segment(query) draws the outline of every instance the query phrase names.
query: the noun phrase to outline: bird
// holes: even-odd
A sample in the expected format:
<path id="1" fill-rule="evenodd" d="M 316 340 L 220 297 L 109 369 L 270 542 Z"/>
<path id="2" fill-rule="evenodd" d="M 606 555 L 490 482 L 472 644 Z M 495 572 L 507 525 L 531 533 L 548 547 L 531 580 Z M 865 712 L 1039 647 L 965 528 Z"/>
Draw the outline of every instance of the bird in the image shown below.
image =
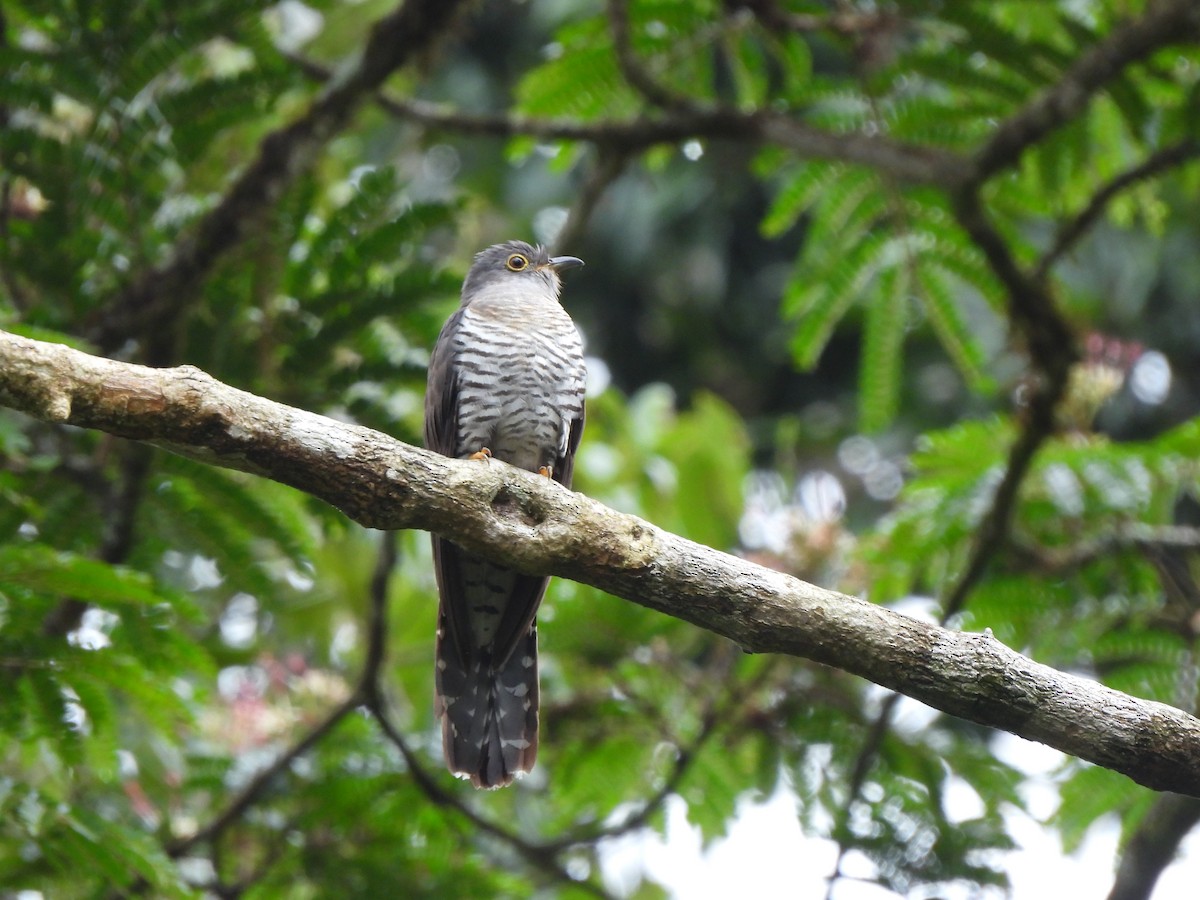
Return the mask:
<path id="1" fill-rule="evenodd" d="M 581 334 L 559 301 L 562 270 L 583 265 L 577 256 L 550 256 L 545 248 L 516 240 L 490 246 L 476 254 L 462 286 L 461 303 L 442 328 L 430 358 L 425 404 L 425 447 L 448 457 L 486 461 L 493 458 L 551 478 L 569 489 L 584 424 L 586 367 Z M 435 659 L 435 711 L 441 726 L 447 769 L 481 788 L 499 788 L 532 769 L 537 756 L 539 699 L 536 615 L 550 579 L 521 573 L 468 552 L 451 541 L 434 535 L 431 542 L 439 597 Z"/>

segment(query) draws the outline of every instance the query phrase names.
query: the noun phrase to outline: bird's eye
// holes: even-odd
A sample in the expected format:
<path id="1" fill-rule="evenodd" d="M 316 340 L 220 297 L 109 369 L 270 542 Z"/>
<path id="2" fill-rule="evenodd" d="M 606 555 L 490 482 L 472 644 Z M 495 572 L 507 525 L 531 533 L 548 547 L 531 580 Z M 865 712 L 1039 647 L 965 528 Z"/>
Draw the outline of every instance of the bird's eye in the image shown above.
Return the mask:
<path id="1" fill-rule="evenodd" d="M 506 262 L 506 266 L 510 271 L 517 272 L 524 270 L 529 264 L 529 260 L 523 255 L 518 253 L 514 253 L 507 258 Z"/>

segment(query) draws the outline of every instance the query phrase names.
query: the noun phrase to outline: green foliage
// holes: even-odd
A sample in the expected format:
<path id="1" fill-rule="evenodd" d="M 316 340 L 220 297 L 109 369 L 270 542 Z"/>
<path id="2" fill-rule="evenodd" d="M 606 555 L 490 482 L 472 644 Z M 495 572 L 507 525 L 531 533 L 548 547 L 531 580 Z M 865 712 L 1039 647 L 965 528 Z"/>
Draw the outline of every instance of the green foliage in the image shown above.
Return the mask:
<path id="1" fill-rule="evenodd" d="M 597 17 L 563 29 L 557 36 L 562 49 L 556 58 L 530 72 L 519 86 L 516 95 L 521 110 L 527 114 L 593 119 L 603 114 L 615 115 L 631 111 L 635 106 L 635 100 L 623 84 L 615 58 L 604 38 L 606 31 L 604 18 Z"/>
<path id="2" fill-rule="evenodd" d="M 1142 817 L 1154 796 L 1140 789 L 1126 779 L 1107 770 L 1096 767 L 1087 766 L 1078 768 L 1062 785 L 1062 802 L 1055 816 L 1056 823 L 1061 831 L 1065 851 L 1071 852 L 1080 845 L 1088 828 L 1103 816 L 1118 812 L 1128 826 Z"/>
<path id="3" fill-rule="evenodd" d="M 905 705 L 848 794 L 880 703 L 878 691 L 835 671 L 742 652 L 724 640 L 583 585 L 555 581 L 540 615 L 543 731 L 538 769 L 513 789 L 478 795 L 443 774 L 430 701 L 436 595 L 426 535 L 402 534 L 388 589 L 384 704 L 409 756 L 363 711 L 350 711 L 221 824 L 252 779 L 356 694 L 380 541 L 309 497 L 253 476 L 0 411 L 0 891 L 62 896 L 581 896 L 600 889 L 605 834 L 664 827 L 663 799 L 682 800 L 706 847 L 724 836 L 746 802 L 788 793 L 806 835 L 833 839 L 870 860 L 878 887 L 914 897 L 1006 887 L 1007 811 L 1024 805 L 1023 770 L 998 762 L 984 729 Z M 419 441 L 426 360 L 472 251 L 502 235 L 550 235 L 546 222 L 596 188 L 594 158 L 626 164 L 577 239 L 590 263 L 565 294 L 595 353 L 615 360 L 629 342 L 692 366 L 686 381 L 655 370 L 649 385 L 613 364 L 614 385 L 591 397 L 575 489 L 689 538 L 895 605 L 946 593 L 973 552 L 1024 419 L 1005 399 L 1024 357 L 1009 333 L 1009 298 L 938 188 L 905 184 L 876 169 L 739 139 L 538 143 L 420 129 L 366 104 L 247 224 L 247 239 L 206 267 L 198 297 L 179 297 L 166 365 L 188 362 L 248 391 Z M 186 245 L 236 177 L 308 109 L 320 88 L 295 53 L 342 72 L 390 1 L 279 3 L 19 0 L 4 5 L 0 116 L 0 328 L 84 348 L 127 289 Z M 790 118 L 799 126 L 970 155 L 1144 3 L 836 3 L 628 2 L 632 63 L 682 106 L 663 110 L 625 80 L 605 4 L 478 4 L 452 39 L 389 82 L 387 93 L 591 126 L 678 119 L 715 108 Z M 1153 539 L 1200 490 L 1200 423 L 1166 428 L 1132 419 L 1121 442 L 1073 420 L 1044 442 L 1017 496 L 1010 533 L 953 625 L 983 630 L 1042 661 L 1167 704 L 1192 705 L 1196 696 L 1193 556 L 1161 551 Z M 1120 71 L 1082 111 L 988 181 L 980 199 L 1020 265 L 1029 268 L 1105 183 L 1196 130 L 1200 54 L 1183 44 Z M 1124 189 L 1106 206 L 1098 239 L 1051 272 L 1051 292 L 1076 330 L 1128 330 L 1157 315 L 1182 336 L 1193 326 L 1198 168 Z M 1154 796 L 1108 770 L 1066 763 L 1053 827 L 1072 850 L 1095 821 L 1116 812 L 1134 830 Z M 905 478 L 902 492 L 865 502 L 842 441 L 861 429 Z M 803 469 L 834 471 L 850 497 L 846 520 L 811 500 Z M 755 338 L 739 360 L 720 343 L 740 321 Z M 776 490 L 760 510 L 746 494 L 754 467 Z M 1138 277 L 1105 268 L 1105 248 L 1119 247 Z M 833 8 L 876 20 L 866 29 L 829 20 Z M 629 897 L 666 891 L 640 873 Z M 610 304 L 620 318 L 615 335 L 600 325 Z M 756 515 L 763 546 L 744 546 Z M 215 822 L 220 834 L 180 847 Z M 938 395 L 926 383 L 952 366 Z M 136 341 L 111 353 L 137 359 Z"/>
<path id="4" fill-rule="evenodd" d="M 997 306 L 999 292 L 980 255 L 953 226 L 943 197 L 915 191 L 903 193 L 868 170 L 833 164 L 809 163 L 787 174 L 762 227 L 766 235 L 780 235 L 805 217 L 807 239 L 784 298 L 783 312 L 798 324 L 791 345 L 798 364 L 813 369 L 841 321 L 856 304 L 864 305 L 864 339 L 860 361 L 860 424 L 867 432 L 881 429 L 894 421 L 902 386 L 902 348 L 911 328 L 909 307 L 915 304 L 961 373 L 976 391 L 988 393 L 995 387 L 986 373 L 986 356 L 967 315 L 978 310 L 967 303 L 971 292 Z"/>

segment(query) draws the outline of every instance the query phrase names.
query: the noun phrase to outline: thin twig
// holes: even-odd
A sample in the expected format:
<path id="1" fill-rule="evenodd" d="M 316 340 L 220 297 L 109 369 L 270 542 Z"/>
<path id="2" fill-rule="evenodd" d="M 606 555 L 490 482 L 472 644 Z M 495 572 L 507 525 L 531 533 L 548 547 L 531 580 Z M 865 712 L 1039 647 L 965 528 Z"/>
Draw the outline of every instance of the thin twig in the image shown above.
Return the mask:
<path id="1" fill-rule="evenodd" d="M 1023 338 L 1038 376 L 1030 395 L 1025 413 L 1025 426 L 1010 451 L 1007 466 L 993 497 L 991 507 L 979 525 L 971 555 L 962 573 L 943 598 L 941 618 L 943 624 L 960 611 L 992 559 L 1006 541 L 1021 484 L 1030 469 L 1036 453 L 1055 430 L 1055 412 L 1066 391 L 1070 369 L 1079 357 L 1073 336 L 1044 286 L 1021 271 L 1006 241 L 988 219 L 974 190 L 957 195 L 955 209 L 960 224 L 983 253 L 995 275 L 1006 289 L 1010 320 Z"/>
<path id="2" fill-rule="evenodd" d="M 774 31 L 789 30 L 802 33 L 831 32 L 845 36 L 869 35 L 879 31 L 894 28 L 898 19 L 895 13 L 888 11 L 859 12 L 852 9 L 843 8 L 821 14 L 792 12 L 781 8 L 774 0 L 729 0 L 727 5 L 732 8 L 749 12 L 767 28 Z"/>
<path id="3" fill-rule="evenodd" d="M 387 597 L 391 578 L 399 559 L 397 536 L 394 532 L 388 531 L 381 534 L 377 561 L 368 587 L 369 607 L 367 627 L 367 645 L 363 668 L 356 693 L 366 701 L 370 699 L 377 689 L 386 653 L 387 625 Z"/>
<path id="4" fill-rule="evenodd" d="M 0 282 L 3 286 L 8 298 L 17 312 L 23 314 L 30 310 L 30 300 L 19 281 L 16 273 L 6 264 L 6 260 L 0 260 Z M 10 246 L 10 223 L 12 216 L 12 207 L 14 202 L 13 179 L 7 173 L 0 177 L 0 245 Z M 4 107 L 0 105 L 0 130 L 4 129 Z M 4 45 L 0 42 L 0 51 Z"/>
<path id="5" fill-rule="evenodd" d="M 1028 347 L 1032 364 L 1039 376 L 1030 394 L 1025 415 L 1025 426 L 1010 451 L 1006 470 L 993 496 L 990 509 L 979 525 L 971 555 L 962 573 L 943 598 L 941 620 L 943 624 L 960 611 L 996 552 L 1006 542 L 1021 483 L 1030 469 L 1036 453 L 1055 430 L 1055 412 L 1066 390 L 1070 369 L 1079 357 L 1073 336 L 1044 286 L 1022 273 L 1005 240 L 988 219 L 974 190 L 957 195 L 955 209 L 960 224 L 983 253 L 995 275 L 1006 289 L 1010 319 Z"/>
<path id="6" fill-rule="evenodd" d="M 396 536 L 394 532 L 385 532 L 382 537 L 379 560 L 371 581 L 368 620 L 368 646 L 362 678 L 355 696 L 375 721 L 382 733 L 401 754 L 411 779 L 428 800 L 436 806 L 454 811 L 480 832 L 487 834 L 509 845 L 536 868 L 562 883 L 569 883 L 602 899 L 608 895 L 598 886 L 572 878 L 558 861 L 557 854 L 528 841 L 519 834 L 485 818 L 466 805 L 459 796 L 443 788 L 425 768 L 389 716 L 381 682 L 382 667 L 385 656 L 387 633 L 387 585 L 396 561 Z"/>
<path id="7" fill-rule="evenodd" d="M 289 836 L 294 832 L 295 820 L 287 822 L 270 836 L 269 842 L 261 856 L 252 869 L 234 881 L 226 883 L 215 881 L 203 886 L 204 890 L 223 900 L 239 897 L 261 880 L 265 878 L 267 874 L 283 857 L 290 848 Z M 220 866 L 213 866 L 219 871 Z"/>
<path id="8" fill-rule="evenodd" d="M 377 693 L 367 702 L 367 707 L 382 732 L 400 753 L 406 764 L 410 777 L 430 802 L 437 806 L 452 810 L 479 831 L 499 840 L 510 847 L 535 868 L 547 874 L 557 882 L 569 884 L 598 898 L 610 898 L 602 887 L 590 881 L 581 881 L 573 878 L 559 862 L 555 851 L 527 840 L 518 833 L 481 816 L 463 802 L 458 796 L 442 788 L 424 768 L 400 732 L 392 723 L 383 706 L 381 696 Z"/>
<path id="9" fill-rule="evenodd" d="M 675 144 L 688 139 L 730 140 L 752 144 L 775 144 L 803 158 L 836 160 L 870 166 L 907 184 L 934 184 L 948 189 L 960 183 L 971 170 L 966 159 L 955 152 L 864 134 L 839 134 L 807 124 L 791 112 L 764 109 L 747 112 L 723 107 L 676 109 L 658 115 L 582 122 L 575 120 L 531 117 L 518 114 L 465 112 L 443 104 L 379 93 L 374 98 L 381 109 L 396 117 L 432 129 L 460 134 L 504 138 L 527 136 L 546 141 L 585 141 L 600 148 L 631 155 L 662 144 Z M 293 54 L 292 59 L 311 79 L 326 80 L 332 71 L 318 63 Z"/>
<path id="10" fill-rule="evenodd" d="M 173 858 L 181 856 L 199 843 L 212 841 L 241 817 L 244 812 L 257 801 L 273 780 L 287 769 L 298 758 L 314 746 L 344 718 L 366 701 L 368 692 L 377 682 L 384 658 L 386 631 L 384 616 L 388 581 L 396 563 L 395 535 L 389 532 L 384 535 L 376 567 L 373 573 L 369 588 L 371 597 L 366 656 L 357 688 L 315 725 L 298 741 L 255 776 L 223 810 L 203 828 L 169 846 L 166 852 Z"/>
<path id="11" fill-rule="evenodd" d="M 1051 247 L 1044 253 L 1034 269 L 1033 280 L 1044 281 L 1049 271 L 1099 219 L 1108 205 L 1118 194 L 1137 183 L 1157 176 L 1170 169 L 1200 157 L 1200 142 L 1193 138 L 1187 138 L 1158 150 L 1142 162 L 1112 178 L 1091 197 L 1086 207 L 1060 228 Z"/>
<path id="12" fill-rule="evenodd" d="M 1108 900 L 1149 900 L 1159 877 L 1165 868 L 1173 862 L 1182 839 L 1200 822 L 1200 800 L 1166 792 L 1158 796 L 1146 811 L 1141 822 L 1129 838 L 1117 869 L 1114 885 L 1108 896 Z"/>
<path id="13" fill-rule="evenodd" d="M 1170 45 L 1195 41 L 1200 34 L 1200 5 L 1193 0 L 1160 0 L 1148 5 L 1146 12 L 1138 19 L 1115 26 L 1107 36 L 1078 58 L 1057 81 L 997 128 L 992 137 L 974 158 L 975 166 L 969 182 L 979 184 L 998 172 L 1016 165 L 1024 151 L 1076 117 L 1085 108 L 1091 97 L 1129 66 L 1146 58 L 1159 49 Z"/>
<path id="14" fill-rule="evenodd" d="M 1147 550 L 1160 549 L 1200 551 L 1200 527 L 1180 525 L 1151 525 L 1132 523 L 1107 534 L 1060 548 L 1045 548 L 1024 544 L 1014 547 L 1022 557 L 1031 562 L 1046 574 L 1057 574 L 1078 569 L 1123 550 L 1134 549 Z"/>
<path id="15" fill-rule="evenodd" d="M 643 802 L 638 810 L 614 824 L 581 827 L 573 833 L 542 846 L 557 850 L 621 836 L 644 827 L 678 789 L 705 745 L 711 740 L 721 726 L 727 723 L 732 712 L 737 709 L 752 695 L 762 687 L 777 667 L 773 659 L 751 679 L 724 694 L 717 694 L 712 698 L 701 718 L 701 725 L 686 746 L 679 747 L 672 769 L 657 791 Z M 719 676 L 718 683 L 723 684 L 728 680 L 729 672 L 737 656 L 731 655 L 723 666 L 724 674 Z"/>
<path id="16" fill-rule="evenodd" d="M 108 479 L 96 471 L 88 474 L 100 475 L 84 487 L 95 495 L 95 501 L 105 511 L 104 533 L 98 555 L 99 559 L 111 565 L 125 564 L 133 547 L 135 522 L 154 455 L 152 448 L 121 442 L 114 447 L 119 457 L 119 470 L 115 479 Z M 63 637 L 78 627 L 88 605 L 84 598 L 68 597 L 58 602 L 43 620 L 42 633 L 49 637 Z"/>
<path id="17" fill-rule="evenodd" d="M 167 855 L 174 859 L 183 856 L 198 844 L 213 841 L 224 831 L 238 821 L 249 808 L 257 802 L 273 781 L 290 767 L 293 762 L 322 740 L 339 722 L 360 705 L 361 699 L 357 694 L 351 694 L 328 713 L 300 739 L 255 776 L 209 823 L 192 834 L 170 844 L 166 849 Z"/>
<path id="18" fill-rule="evenodd" d="M 692 109 L 696 105 L 694 101 L 657 81 L 646 69 L 634 49 L 628 10 L 628 0 L 608 0 L 606 10 L 617 64 L 625 81 L 654 106 L 667 110 Z"/>
<path id="19" fill-rule="evenodd" d="M 553 241 L 554 247 L 568 249 L 578 243 L 597 206 L 610 186 L 622 175 L 630 156 L 623 151 L 608 151 L 601 149 L 598 159 L 586 178 L 571 207 L 565 223 Z"/>

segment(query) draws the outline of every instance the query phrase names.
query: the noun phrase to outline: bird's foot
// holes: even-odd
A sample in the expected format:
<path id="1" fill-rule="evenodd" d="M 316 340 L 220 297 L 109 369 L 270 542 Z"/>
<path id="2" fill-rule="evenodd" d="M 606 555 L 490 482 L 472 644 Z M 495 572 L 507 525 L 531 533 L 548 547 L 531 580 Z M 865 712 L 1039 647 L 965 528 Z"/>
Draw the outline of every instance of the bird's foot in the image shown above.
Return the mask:
<path id="1" fill-rule="evenodd" d="M 480 450 L 472 454 L 468 458 L 471 460 L 481 460 L 486 462 L 492 458 L 492 453 L 490 449 L 486 447 L 482 447 Z"/>
<path id="2" fill-rule="evenodd" d="M 553 467 L 548 465 L 544 465 L 539 468 L 538 473 L 542 476 L 549 478 L 553 478 Z"/>

